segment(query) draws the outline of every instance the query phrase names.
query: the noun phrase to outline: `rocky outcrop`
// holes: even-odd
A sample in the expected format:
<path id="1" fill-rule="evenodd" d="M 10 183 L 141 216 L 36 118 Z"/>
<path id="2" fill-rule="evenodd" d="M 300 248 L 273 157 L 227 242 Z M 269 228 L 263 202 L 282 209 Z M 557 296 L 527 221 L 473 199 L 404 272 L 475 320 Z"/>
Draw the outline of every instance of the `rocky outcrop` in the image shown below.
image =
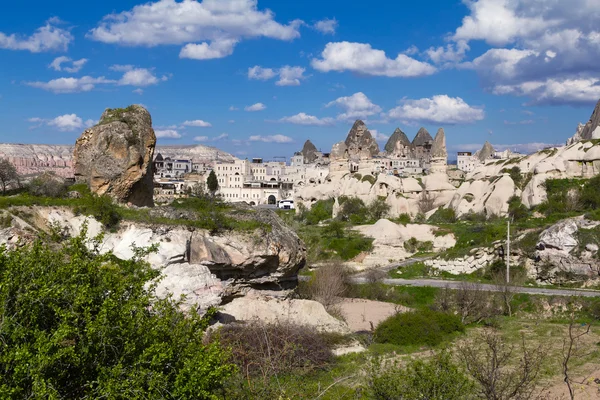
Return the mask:
<path id="1" fill-rule="evenodd" d="M 301 152 L 303 156 L 305 164 L 306 163 L 312 163 L 318 159 L 318 154 L 317 156 L 318 151 L 314 144 L 309 140 L 308 139 L 305 143 Z"/>
<path id="2" fill-rule="evenodd" d="M 440 158 L 447 159 L 448 155 L 446 145 L 446 139 L 444 129 L 440 128 L 437 133 L 433 141 L 431 152 L 431 158 Z"/>
<path id="3" fill-rule="evenodd" d="M 124 203 L 130 203 L 137 206 L 153 206 L 153 188 L 152 165 L 156 139 L 150 114 L 146 109 L 138 105 L 134 105 L 124 109 L 108 109 L 102 114 L 98 125 L 86 130 L 76 142 L 74 153 L 74 169 L 76 180 L 88 184 L 92 192 L 101 195 L 109 195 L 119 202 Z"/>
<path id="4" fill-rule="evenodd" d="M 371 134 L 364 122 L 360 120 L 357 120 L 349 132 L 345 141 L 345 144 L 350 158 L 366 159 L 371 158 L 379 153 L 379 146 Z"/>
<path id="5" fill-rule="evenodd" d="M 475 157 L 476 157 L 482 162 L 484 162 L 489 159 L 493 157 L 495 150 L 489 141 L 486 141 L 481 149 L 475 153 Z"/>
<path id="6" fill-rule="evenodd" d="M 600 102 L 599 100 L 594 109 L 589 121 L 583 126 L 579 124 L 576 134 L 567 142 L 568 145 L 575 143 L 582 140 L 587 140 L 600 139 Z"/>
<path id="7" fill-rule="evenodd" d="M 421 127 L 413 140 L 412 145 L 414 147 L 420 146 L 424 146 L 428 144 L 431 145 L 433 141 L 433 139 L 427 130 L 423 127 Z"/>
<path id="8" fill-rule="evenodd" d="M 384 148 L 385 152 L 389 154 L 398 154 L 406 152 L 406 149 L 409 149 L 411 145 L 410 141 L 406 135 L 400 128 L 396 128 L 396 129 L 390 137 L 387 142 Z"/>
<path id="9" fill-rule="evenodd" d="M 344 141 L 336 143 L 332 146 L 332 149 L 330 155 L 330 159 L 333 160 L 341 160 L 348 159 L 349 155 L 347 146 L 346 145 Z"/>
<path id="10" fill-rule="evenodd" d="M 303 243 L 293 231 L 283 224 L 273 212 L 261 209 L 252 217 L 269 225 L 270 229 L 260 229 L 254 232 L 229 232 L 225 235 L 212 235 L 206 230 L 181 226 L 155 225 L 122 221 L 117 231 L 106 232 L 102 224 L 93 218 L 74 214 L 70 209 L 62 208 L 35 207 L 14 210 L 10 228 L 0 229 L 0 243 L 13 247 L 34 239 L 36 232 L 47 230 L 49 225 L 69 236 L 77 236 L 86 227 L 87 237 L 91 240 L 99 235 L 104 235 L 98 247 L 102 253 L 111 252 L 118 258 L 126 260 L 134 257 L 134 247 L 156 246 L 158 250 L 144 258 L 152 267 L 161 271 L 162 277 L 157 286 L 157 294 L 161 296 L 172 293 L 176 299 L 185 294 L 185 307 L 204 309 L 216 306 L 253 291 L 286 297 L 297 284 L 297 272 L 304 265 L 306 252 Z M 28 222 L 21 220 L 17 214 L 29 214 Z"/>

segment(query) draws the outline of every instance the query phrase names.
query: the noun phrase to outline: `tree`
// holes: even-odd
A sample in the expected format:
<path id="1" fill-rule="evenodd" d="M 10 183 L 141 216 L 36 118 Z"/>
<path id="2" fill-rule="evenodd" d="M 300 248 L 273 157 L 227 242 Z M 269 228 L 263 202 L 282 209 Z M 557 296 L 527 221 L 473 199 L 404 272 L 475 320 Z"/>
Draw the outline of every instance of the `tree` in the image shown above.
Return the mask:
<path id="1" fill-rule="evenodd" d="M 390 205 L 386 203 L 386 198 L 382 196 L 378 196 L 373 202 L 369 204 L 368 209 L 369 216 L 372 221 L 377 221 L 387 216 L 390 210 Z"/>
<path id="2" fill-rule="evenodd" d="M 521 184 L 523 183 L 523 178 L 520 167 L 516 166 L 515 166 L 510 169 L 509 174 L 514 183 L 516 187 L 521 188 Z"/>
<path id="3" fill-rule="evenodd" d="M 418 204 L 419 212 L 423 214 L 425 214 L 435 208 L 436 197 L 433 196 L 430 192 L 425 190 L 421 194 L 418 200 Z"/>
<path id="4" fill-rule="evenodd" d="M 508 213 L 509 217 L 516 221 L 524 219 L 528 217 L 529 211 L 526 206 L 522 202 L 520 196 L 512 196 L 508 201 Z"/>
<path id="5" fill-rule="evenodd" d="M 547 353 L 541 346 L 533 348 L 527 347 L 523 336 L 519 346 L 508 345 L 499 334 L 490 329 L 486 329 L 473 339 L 462 343 L 457 348 L 458 354 L 462 361 L 467 372 L 478 384 L 478 393 L 481 398 L 492 400 L 525 399 L 531 398 L 538 380 L 541 367 Z"/>
<path id="6" fill-rule="evenodd" d="M 568 388 L 570 399 L 575 400 L 575 395 L 572 383 L 582 384 L 585 382 L 578 382 L 573 380 L 570 375 L 570 363 L 572 358 L 578 358 L 582 356 L 581 351 L 585 347 L 580 343 L 583 337 L 589 334 L 592 326 L 588 324 L 577 325 L 575 321 L 574 315 L 571 315 L 567 336 L 563 340 L 563 354 L 562 367 L 563 379 Z"/>
<path id="7" fill-rule="evenodd" d="M 19 183 L 19 177 L 17 173 L 16 169 L 12 163 L 6 159 L 0 159 L 0 185 L 2 186 L 2 190 L 3 194 L 6 193 L 7 188 L 12 184 Z"/>
<path id="8" fill-rule="evenodd" d="M 218 344 L 203 344 L 203 333 L 209 322 L 193 310 L 184 314 L 180 309 L 181 303 L 170 299 L 158 299 L 154 293 L 155 281 L 159 273 L 139 259 L 148 253 L 136 248 L 133 260 L 122 261 L 110 254 L 99 255 L 100 240 L 89 243 L 84 234 L 60 244 L 35 243 L 11 252 L 0 251 L 0 308 L 2 316 L 0 327 L 0 398 L 66 398 L 73 399 L 94 398 L 127 399 L 217 399 L 216 393 L 235 368 L 226 362 L 226 355 Z"/>
<path id="9" fill-rule="evenodd" d="M 207 187 L 210 192 L 213 197 L 215 194 L 219 189 L 219 185 L 217 177 L 214 171 L 215 170 L 211 170 L 207 180 Z"/>

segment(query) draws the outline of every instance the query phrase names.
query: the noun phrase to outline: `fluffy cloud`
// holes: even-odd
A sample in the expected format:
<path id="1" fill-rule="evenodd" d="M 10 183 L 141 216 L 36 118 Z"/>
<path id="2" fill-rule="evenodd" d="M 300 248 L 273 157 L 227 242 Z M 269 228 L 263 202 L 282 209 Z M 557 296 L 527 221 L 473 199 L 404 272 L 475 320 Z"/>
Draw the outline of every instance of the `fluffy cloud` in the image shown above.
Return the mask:
<path id="1" fill-rule="evenodd" d="M 293 143 L 293 139 L 287 136 L 276 134 L 278 135 L 262 136 L 260 135 L 250 136 L 249 141 L 252 142 L 276 143 Z"/>
<path id="2" fill-rule="evenodd" d="M 56 20 L 51 20 L 46 25 L 39 28 L 30 36 L 26 37 L 13 34 L 8 35 L 0 32 L 0 48 L 12 50 L 26 50 L 35 53 L 50 51 L 66 51 L 73 37 L 69 31 L 56 27 L 55 24 Z"/>
<path id="3" fill-rule="evenodd" d="M 333 19 L 326 19 L 318 21 L 312 26 L 313 28 L 314 29 L 324 34 L 335 34 L 336 30 L 338 26 L 338 22 L 335 18 Z"/>
<path id="4" fill-rule="evenodd" d="M 562 144 L 554 144 L 548 143 L 532 142 L 534 143 L 510 144 L 493 144 L 494 149 L 498 151 L 503 151 L 508 149 L 514 152 L 528 154 L 536 152 L 540 150 L 564 145 Z M 481 149 L 483 145 L 482 143 L 470 143 L 466 144 L 449 145 L 449 150 L 458 151 L 470 151 L 474 152 Z"/>
<path id="5" fill-rule="evenodd" d="M 331 118 L 325 118 L 319 119 L 318 117 L 306 114 L 301 112 L 295 115 L 287 117 L 282 118 L 278 121 L 292 124 L 310 126 L 329 126 L 333 125 L 335 121 Z"/>
<path id="6" fill-rule="evenodd" d="M 373 129 L 369 129 L 370 132 L 375 139 L 377 141 L 384 142 L 388 140 L 390 136 L 384 134 L 379 132 L 380 131 Z"/>
<path id="7" fill-rule="evenodd" d="M 425 98 L 417 100 L 403 100 L 400 106 L 390 110 L 388 114 L 390 118 L 408 123 L 454 124 L 466 124 L 475 122 L 483 119 L 485 114 L 482 109 L 469 106 L 464 100 L 459 97 L 453 98 L 446 95 L 437 95 L 430 98 Z"/>
<path id="8" fill-rule="evenodd" d="M 358 119 L 365 119 L 370 116 L 378 114 L 382 111 L 381 107 L 371 102 L 371 101 L 363 92 L 358 92 L 351 96 L 341 97 L 327 104 L 326 107 L 330 107 L 335 106 L 339 108 L 344 112 L 338 115 L 338 120 L 352 121 Z"/>
<path id="9" fill-rule="evenodd" d="M 212 127 L 212 125 L 208 122 L 201 120 L 190 120 L 192 121 L 187 121 L 183 122 L 182 126 L 193 127 Z"/>
<path id="10" fill-rule="evenodd" d="M 195 138 L 194 136 L 194 141 L 201 142 L 205 142 L 209 140 L 208 136 L 196 136 Z"/>
<path id="11" fill-rule="evenodd" d="M 178 139 L 182 137 L 182 135 L 175 130 L 156 130 L 155 133 L 157 138 L 170 139 Z"/>
<path id="12" fill-rule="evenodd" d="M 436 48 L 432 47 L 425 52 L 425 53 L 430 60 L 436 64 L 455 64 L 463 60 L 465 54 L 470 48 L 466 41 L 462 40 L 456 44 L 452 43 L 447 44 L 445 48 L 440 46 Z"/>
<path id="13" fill-rule="evenodd" d="M 88 60 L 84 58 L 75 61 L 68 57 L 64 56 L 56 57 L 49 66 L 56 71 L 65 71 L 71 73 L 75 73 L 80 71 L 87 62 Z M 71 65 L 69 66 L 63 66 L 63 64 L 68 63 Z"/>
<path id="14" fill-rule="evenodd" d="M 280 40 L 292 40 L 300 36 L 299 29 L 303 22 L 296 20 L 286 25 L 276 22 L 273 13 L 269 10 L 258 10 L 257 0 L 205 0 L 201 1 L 189 0 L 180 2 L 173 0 L 161 0 L 132 7 L 133 9 L 116 14 L 107 15 L 97 27 L 89 32 L 88 36 L 94 40 L 109 43 L 131 46 L 184 45 L 179 56 L 185 58 L 202 59 L 221 58 L 231 54 L 236 43 L 245 38 L 265 37 Z"/>
<path id="15" fill-rule="evenodd" d="M 191 43 L 184 46 L 180 52 L 179 57 L 184 58 L 200 60 L 217 59 L 224 58 L 234 53 L 233 52 L 235 47 L 239 40 L 229 39 L 220 39 L 212 41 L 211 43 L 204 42 L 199 44 L 193 44 Z"/>
<path id="16" fill-rule="evenodd" d="M 230 136 L 226 133 L 224 133 L 212 138 L 207 137 L 209 136 L 196 136 L 194 139 L 194 141 L 201 142 L 214 142 L 222 140 L 227 138 Z"/>
<path id="17" fill-rule="evenodd" d="M 257 103 L 250 106 L 247 106 L 243 109 L 246 111 L 251 112 L 255 112 L 265 110 L 267 107 L 262 103 Z"/>
<path id="18" fill-rule="evenodd" d="M 159 82 L 168 80 L 167 75 L 159 78 L 150 70 L 145 68 L 136 68 L 130 65 L 113 65 L 108 69 L 119 72 L 124 72 L 123 76 L 118 80 L 105 78 L 104 76 L 98 77 L 84 76 L 79 78 L 69 77 L 64 77 L 45 82 L 36 81 L 32 82 L 25 82 L 26 85 L 42 89 L 56 93 L 68 93 L 87 92 L 92 90 L 98 85 L 107 84 L 123 86 L 127 85 L 130 86 L 143 87 L 158 84 Z"/>
<path id="19" fill-rule="evenodd" d="M 52 80 L 48 82 L 42 82 L 38 81 L 32 82 L 26 82 L 27 85 L 33 87 L 38 88 L 56 93 L 66 93 L 87 92 L 93 90 L 97 84 L 113 84 L 117 81 L 107 79 L 104 77 L 95 78 L 90 76 L 85 76 L 80 78 L 71 78 L 73 77 L 65 78 L 65 77 Z"/>
<path id="20" fill-rule="evenodd" d="M 452 37 L 456 42 L 483 41 L 493 46 L 502 46 L 502 48 L 493 48 L 464 66 L 474 69 L 481 76 L 483 87 L 494 93 L 529 96 L 534 104 L 558 104 L 591 103 L 597 100 L 597 78 L 600 73 L 600 65 L 597 61 L 600 57 L 600 16 L 596 2 L 588 0 L 573 0 L 568 2 L 537 0 L 474 0 L 466 3 L 471 13 L 463 19 L 461 26 L 457 28 Z"/>
<path id="21" fill-rule="evenodd" d="M 346 42 L 333 42 L 327 44 L 321 55 L 321 59 L 313 59 L 311 62 L 312 67 L 322 72 L 336 71 L 340 72 L 349 71 L 367 75 L 394 77 L 413 77 L 430 75 L 436 72 L 436 68 L 428 63 L 419 61 L 404 54 L 399 54 L 395 59 L 391 59 L 386 56 L 385 52 L 381 50 L 373 49 L 370 44 Z"/>
<path id="22" fill-rule="evenodd" d="M 37 117 L 31 118 L 28 119 L 28 122 L 36 124 L 29 129 L 35 129 L 45 125 L 58 129 L 60 131 L 73 131 L 84 128 L 88 128 L 95 125 L 98 122 L 90 119 L 89 119 L 84 122 L 80 117 L 75 114 L 67 114 L 59 116 L 52 119 L 45 119 Z"/>
<path id="23" fill-rule="evenodd" d="M 248 69 L 248 78 L 252 80 L 260 80 L 267 81 L 279 75 L 279 79 L 275 84 L 279 86 L 296 86 L 300 85 L 300 81 L 305 78 L 304 76 L 305 68 L 299 67 L 285 66 L 279 69 L 265 68 L 259 66 L 255 66 Z"/>

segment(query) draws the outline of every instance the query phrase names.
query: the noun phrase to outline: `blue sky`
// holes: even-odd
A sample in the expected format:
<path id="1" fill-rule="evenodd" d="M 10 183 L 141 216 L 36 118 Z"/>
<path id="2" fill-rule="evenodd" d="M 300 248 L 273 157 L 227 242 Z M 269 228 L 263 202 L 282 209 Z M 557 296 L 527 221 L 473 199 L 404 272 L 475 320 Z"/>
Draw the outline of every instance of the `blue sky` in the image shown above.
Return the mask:
<path id="1" fill-rule="evenodd" d="M 368 3 L 335 0 L 305 1 L 246 0 L 160 1 L 145 3 L 111 0 L 100 2 L 60 1 L 10 2 L 0 16 L 0 142 L 70 144 L 107 109 L 141 103 L 150 110 L 160 145 L 204 143 L 241 156 L 290 156 L 308 138 L 324 151 L 345 137 L 355 118 L 364 119 L 382 144 L 397 126 L 412 138 L 421 125 L 433 133 L 444 126 L 450 150 L 474 150 L 487 139 L 496 145 L 526 151 L 562 142 L 574 133 L 578 122 L 586 122 L 600 96 L 600 12 L 595 0 L 495 0 L 400 2 L 372 0 Z"/>

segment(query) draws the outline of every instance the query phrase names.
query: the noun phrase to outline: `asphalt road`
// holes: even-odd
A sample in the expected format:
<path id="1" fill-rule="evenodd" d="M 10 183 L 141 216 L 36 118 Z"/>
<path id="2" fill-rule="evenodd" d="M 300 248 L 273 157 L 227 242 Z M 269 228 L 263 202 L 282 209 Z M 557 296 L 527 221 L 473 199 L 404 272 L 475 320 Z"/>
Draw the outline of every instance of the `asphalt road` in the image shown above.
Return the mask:
<path id="1" fill-rule="evenodd" d="M 518 293 L 541 295 L 568 296 L 595 297 L 600 297 L 600 291 L 589 290 L 567 289 L 542 288 L 536 287 L 514 287 L 511 289 Z M 389 278 L 383 280 L 383 283 L 394 286 L 434 287 L 456 289 L 460 288 L 465 283 L 462 281 L 458 281 L 431 279 L 393 279 Z M 384 266 L 378 269 L 386 272 L 401 267 L 424 261 L 432 257 L 418 257 L 404 260 L 404 261 Z M 503 290 L 502 286 L 490 284 L 476 283 L 468 283 L 481 290 L 490 291 L 494 292 Z M 362 272 L 350 278 L 352 282 L 358 284 L 365 284 L 368 282 L 365 276 L 366 272 Z M 303 278 L 308 279 L 308 277 L 300 277 L 301 281 Z"/>

